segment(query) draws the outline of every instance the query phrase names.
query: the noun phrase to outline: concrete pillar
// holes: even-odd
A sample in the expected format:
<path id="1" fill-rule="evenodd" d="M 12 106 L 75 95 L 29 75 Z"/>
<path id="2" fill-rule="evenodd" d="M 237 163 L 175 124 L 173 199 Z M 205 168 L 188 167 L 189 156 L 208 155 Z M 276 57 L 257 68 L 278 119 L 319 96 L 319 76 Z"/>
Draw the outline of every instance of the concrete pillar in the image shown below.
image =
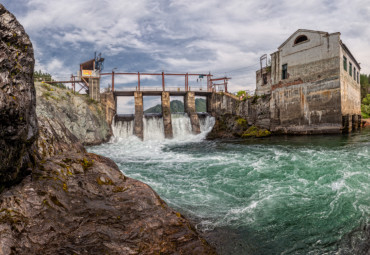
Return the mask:
<path id="1" fill-rule="evenodd" d="M 195 103 L 195 93 L 193 92 L 187 92 L 185 95 L 184 99 L 184 103 L 185 111 L 188 115 L 190 119 L 192 128 L 192 132 L 195 134 L 199 134 L 200 132 L 200 125 L 198 116 L 196 112 Z"/>
<path id="2" fill-rule="evenodd" d="M 170 139 L 174 138 L 173 137 L 173 133 L 171 116 L 170 103 L 170 93 L 168 92 L 162 92 L 161 100 L 162 102 L 162 113 L 164 128 L 164 132 L 165 138 Z"/>
<path id="3" fill-rule="evenodd" d="M 211 114 L 212 115 L 213 115 L 215 110 L 213 109 L 215 108 L 214 105 L 215 98 L 214 94 L 216 93 L 212 93 L 212 94 L 207 96 L 206 105 L 207 103 L 207 113 Z"/>
<path id="4" fill-rule="evenodd" d="M 342 132 L 345 133 L 350 133 L 352 130 L 352 115 L 346 114 L 348 115 L 343 115 L 342 118 Z"/>
<path id="5" fill-rule="evenodd" d="M 89 97 L 94 100 L 98 102 L 100 102 L 100 79 L 98 78 L 89 78 Z"/>
<path id="6" fill-rule="evenodd" d="M 143 140 L 143 97 L 142 92 L 136 92 L 138 91 L 134 92 L 135 104 L 135 111 L 134 130 L 134 134 L 142 140 Z"/>
<path id="7" fill-rule="evenodd" d="M 354 115 L 352 115 L 352 130 L 355 131 L 359 128 L 358 123 L 358 115 L 356 114 Z"/>
<path id="8" fill-rule="evenodd" d="M 362 127 L 362 115 L 358 115 L 358 129 L 361 129 Z"/>
<path id="9" fill-rule="evenodd" d="M 105 114 L 106 120 L 109 125 L 111 125 L 113 120 L 116 113 L 117 105 L 116 101 L 116 97 L 114 96 L 113 92 L 106 92 L 101 94 L 100 95 L 100 101 L 103 107 L 103 110 L 105 110 Z"/>

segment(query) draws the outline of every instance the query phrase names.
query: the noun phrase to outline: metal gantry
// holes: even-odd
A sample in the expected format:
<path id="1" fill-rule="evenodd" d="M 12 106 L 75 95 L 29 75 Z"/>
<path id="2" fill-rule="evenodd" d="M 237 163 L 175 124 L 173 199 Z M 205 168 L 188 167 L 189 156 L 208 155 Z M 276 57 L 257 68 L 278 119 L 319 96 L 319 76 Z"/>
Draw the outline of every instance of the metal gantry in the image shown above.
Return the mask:
<path id="1" fill-rule="evenodd" d="M 212 91 L 211 77 L 214 76 L 209 73 L 210 74 L 196 73 L 167 73 L 163 72 L 159 73 L 151 73 L 129 72 L 114 72 L 114 70 L 113 69 L 111 73 L 102 73 L 99 75 L 103 76 L 107 76 L 111 75 L 112 77 L 112 88 L 113 92 L 115 90 L 114 85 L 115 87 L 115 76 L 118 75 L 134 75 L 138 77 L 137 80 L 137 90 L 140 91 L 141 89 L 141 77 L 144 76 L 161 76 L 162 80 L 162 90 L 165 91 L 165 77 L 168 76 L 184 76 L 185 86 L 185 91 L 189 91 L 190 90 L 189 85 L 189 76 L 207 77 L 207 91 Z"/>

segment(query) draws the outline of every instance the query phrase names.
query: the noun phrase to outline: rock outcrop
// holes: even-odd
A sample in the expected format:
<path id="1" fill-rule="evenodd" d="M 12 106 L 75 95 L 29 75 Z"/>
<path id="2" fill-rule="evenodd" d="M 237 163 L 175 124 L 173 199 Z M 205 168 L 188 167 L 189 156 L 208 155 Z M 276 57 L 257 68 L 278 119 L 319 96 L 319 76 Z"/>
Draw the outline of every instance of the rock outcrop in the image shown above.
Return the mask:
<path id="1" fill-rule="evenodd" d="M 216 120 L 215 124 L 211 132 L 207 135 L 207 139 L 222 139 L 255 137 L 261 137 L 270 135 L 269 129 L 270 125 L 270 110 L 269 112 L 270 104 L 270 96 L 257 96 L 245 99 L 246 100 L 240 100 L 234 96 L 224 93 L 214 93 L 209 99 L 209 110 L 215 118 Z M 251 127 L 254 132 L 249 132 Z"/>
<path id="2" fill-rule="evenodd" d="M 86 152 L 79 140 L 70 130 L 59 116 L 40 115 L 38 119 L 39 127 L 39 137 L 35 108 L 35 92 L 32 80 L 33 66 L 33 53 L 31 45 L 25 33 L 13 16 L 0 4 L 0 33 L 2 37 L 1 45 L 5 53 L 1 52 L 2 56 L 0 116 L 2 132 L 0 137 L 1 151 L 1 180 L 10 186 L 0 192 L 0 254 L 149 254 L 215 254 L 214 250 L 201 238 L 186 219 L 166 205 L 150 187 L 138 181 L 125 177 L 110 159 Z M 32 170 L 32 174 L 19 178 L 23 165 Z M 5 36 L 10 31 L 18 34 L 13 38 L 24 37 L 14 41 Z M 23 45 L 28 45 L 25 53 L 14 54 Z M 26 65 L 13 69 L 12 64 Z M 17 178 L 20 183 L 13 183 Z"/>
<path id="3" fill-rule="evenodd" d="M 5 186 L 10 185 L 20 180 L 25 175 L 30 172 L 33 164 L 31 146 L 37 136 L 38 129 L 35 111 L 36 102 L 33 84 L 33 75 L 34 61 L 32 44 L 22 25 L 20 25 L 14 16 L 10 13 L 0 3 L 0 191 Z"/>
<path id="4" fill-rule="evenodd" d="M 77 137 L 79 141 L 85 145 L 96 145 L 108 141 L 112 134 L 110 127 L 105 119 L 105 109 L 103 109 L 100 103 L 93 100 L 84 95 L 75 94 L 69 90 L 60 88 L 43 83 L 35 83 L 37 100 L 37 108 L 36 106 L 37 115 L 43 117 L 50 119 L 57 119 L 61 123 L 73 134 Z"/>
<path id="5" fill-rule="evenodd" d="M 0 197 L 0 254 L 155 254 L 215 254 L 205 241 L 201 239 L 186 219 L 168 207 L 149 186 L 138 181 L 125 177 L 119 170 L 113 161 L 97 155 L 82 153 L 70 153 L 68 156 L 64 154 L 57 155 L 42 161 L 39 168 L 35 171 L 20 184 L 2 193 Z"/>

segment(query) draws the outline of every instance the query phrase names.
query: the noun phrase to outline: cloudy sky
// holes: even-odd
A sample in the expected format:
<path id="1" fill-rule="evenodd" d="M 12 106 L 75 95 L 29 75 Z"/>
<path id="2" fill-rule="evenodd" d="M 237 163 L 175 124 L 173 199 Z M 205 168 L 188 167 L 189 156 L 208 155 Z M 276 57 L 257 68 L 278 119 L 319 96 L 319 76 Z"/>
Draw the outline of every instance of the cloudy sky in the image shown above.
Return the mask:
<path id="1" fill-rule="evenodd" d="M 113 68 L 123 72 L 194 72 L 211 73 L 216 76 L 232 76 L 229 90 L 236 91 L 243 89 L 253 90 L 255 86 L 255 71 L 259 65 L 259 57 L 264 54 L 274 52 L 280 44 L 299 28 L 331 32 L 341 32 L 341 38 L 361 64 L 363 73 L 370 73 L 370 0 L 282 0 L 278 1 L 264 0 L 133 0 L 60 0 L 56 1 L 36 0 L 4 0 L 0 2 L 16 16 L 23 25 L 30 36 L 35 49 L 36 68 L 51 73 L 56 80 L 68 79 L 72 73 L 76 74 L 80 63 L 93 57 L 95 52 L 101 52 L 105 60 L 104 71 L 111 72 Z M 135 81 L 135 77 L 121 77 L 115 81 L 119 87 L 128 86 Z M 160 81 L 149 77 L 142 82 L 146 86 L 160 85 Z M 183 85 L 183 80 L 173 80 L 166 83 Z M 190 86 L 205 85 L 193 79 Z M 107 79 L 102 82 L 105 87 L 111 82 Z"/>

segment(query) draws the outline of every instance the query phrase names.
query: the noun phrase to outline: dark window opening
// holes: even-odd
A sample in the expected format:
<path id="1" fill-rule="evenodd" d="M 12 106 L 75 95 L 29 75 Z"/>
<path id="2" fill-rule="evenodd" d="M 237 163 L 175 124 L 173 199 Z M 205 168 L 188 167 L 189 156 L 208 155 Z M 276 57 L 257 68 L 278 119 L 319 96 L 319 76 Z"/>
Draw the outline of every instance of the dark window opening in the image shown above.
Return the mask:
<path id="1" fill-rule="evenodd" d="M 344 55 L 343 57 L 343 66 L 345 71 L 347 71 L 347 59 Z"/>
<path id="2" fill-rule="evenodd" d="M 262 76 L 263 80 L 263 85 L 267 84 L 267 74 L 263 74 Z"/>
<path id="3" fill-rule="evenodd" d="M 282 79 L 287 79 L 288 78 L 287 75 L 288 77 L 287 68 L 287 64 L 283 64 L 285 65 L 282 65 Z"/>
<path id="4" fill-rule="evenodd" d="M 299 36 L 298 36 L 295 41 L 294 44 L 302 43 L 303 42 L 308 40 L 307 36 L 303 35 Z"/>
<path id="5" fill-rule="evenodd" d="M 354 80 L 356 80 L 356 68 L 354 66 Z"/>
<path id="6" fill-rule="evenodd" d="M 359 74 L 359 72 L 357 72 L 357 82 L 360 83 Z"/>
<path id="7" fill-rule="evenodd" d="M 351 77 L 352 75 L 352 64 L 350 61 L 349 66 L 349 73 Z"/>

